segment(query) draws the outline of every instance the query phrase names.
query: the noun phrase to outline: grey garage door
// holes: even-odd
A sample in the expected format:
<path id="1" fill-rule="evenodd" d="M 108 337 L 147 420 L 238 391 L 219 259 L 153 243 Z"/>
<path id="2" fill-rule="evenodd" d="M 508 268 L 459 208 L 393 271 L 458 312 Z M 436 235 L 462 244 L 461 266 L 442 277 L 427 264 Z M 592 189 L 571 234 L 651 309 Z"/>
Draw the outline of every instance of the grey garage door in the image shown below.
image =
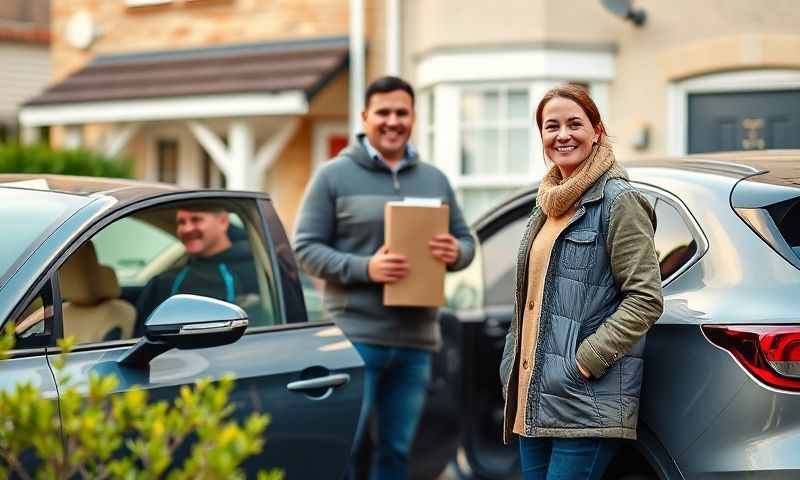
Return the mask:
<path id="1" fill-rule="evenodd" d="M 688 149 L 689 153 L 696 153 L 720 151 L 791 148 L 800 148 L 800 90 L 791 91 L 745 92 L 710 94 L 690 94 L 688 100 Z"/>

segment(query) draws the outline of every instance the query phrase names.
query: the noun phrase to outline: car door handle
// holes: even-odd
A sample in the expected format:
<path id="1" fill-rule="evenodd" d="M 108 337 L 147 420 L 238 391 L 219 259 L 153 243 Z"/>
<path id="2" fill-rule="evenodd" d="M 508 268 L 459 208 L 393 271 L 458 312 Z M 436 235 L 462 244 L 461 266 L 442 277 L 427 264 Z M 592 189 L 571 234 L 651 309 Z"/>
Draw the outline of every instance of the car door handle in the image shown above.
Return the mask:
<path id="1" fill-rule="evenodd" d="M 337 387 L 345 384 L 350 381 L 350 375 L 348 374 L 341 373 L 310 379 L 291 382 L 287 385 L 287 389 L 291 391 L 299 391 L 308 390 L 331 387 Z"/>

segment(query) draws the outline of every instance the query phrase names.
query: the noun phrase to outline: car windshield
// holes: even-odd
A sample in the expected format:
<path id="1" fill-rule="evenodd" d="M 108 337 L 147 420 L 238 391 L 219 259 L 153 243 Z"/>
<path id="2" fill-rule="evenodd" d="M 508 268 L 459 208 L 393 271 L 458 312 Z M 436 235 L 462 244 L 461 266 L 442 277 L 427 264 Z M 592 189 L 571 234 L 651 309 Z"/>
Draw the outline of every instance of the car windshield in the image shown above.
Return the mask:
<path id="1" fill-rule="evenodd" d="M 53 192 L 12 188 L 0 188 L 0 224 L 4 226 L 4 234 L 0 235 L 0 286 L 3 285 L 19 264 L 69 215 L 89 200 L 84 197 Z"/>

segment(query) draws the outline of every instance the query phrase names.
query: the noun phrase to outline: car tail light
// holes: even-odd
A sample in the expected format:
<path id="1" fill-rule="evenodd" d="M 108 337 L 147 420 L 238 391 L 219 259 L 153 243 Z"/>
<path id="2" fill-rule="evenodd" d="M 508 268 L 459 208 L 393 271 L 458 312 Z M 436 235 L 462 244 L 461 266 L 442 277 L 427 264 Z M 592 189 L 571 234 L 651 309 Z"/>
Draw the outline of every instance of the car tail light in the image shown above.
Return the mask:
<path id="1" fill-rule="evenodd" d="M 703 325 L 702 329 L 706 336 L 713 344 L 730 352 L 743 367 L 760 381 L 769 386 L 787 391 L 800 391 L 800 325 Z"/>

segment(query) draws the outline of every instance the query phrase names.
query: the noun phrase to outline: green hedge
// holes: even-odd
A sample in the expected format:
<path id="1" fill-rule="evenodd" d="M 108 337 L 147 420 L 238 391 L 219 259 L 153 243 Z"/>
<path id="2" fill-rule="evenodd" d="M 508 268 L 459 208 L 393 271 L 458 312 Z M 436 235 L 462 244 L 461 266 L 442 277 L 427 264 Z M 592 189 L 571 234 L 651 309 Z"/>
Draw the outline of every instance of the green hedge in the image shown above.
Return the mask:
<path id="1" fill-rule="evenodd" d="M 0 173 L 41 173 L 105 177 L 132 178 L 132 162 L 126 159 L 110 158 L 92 151 L 80 149 L 70 150 L 55 150 L 46 144 L 24 145 L 17 143 L 0 144 Z"/>

